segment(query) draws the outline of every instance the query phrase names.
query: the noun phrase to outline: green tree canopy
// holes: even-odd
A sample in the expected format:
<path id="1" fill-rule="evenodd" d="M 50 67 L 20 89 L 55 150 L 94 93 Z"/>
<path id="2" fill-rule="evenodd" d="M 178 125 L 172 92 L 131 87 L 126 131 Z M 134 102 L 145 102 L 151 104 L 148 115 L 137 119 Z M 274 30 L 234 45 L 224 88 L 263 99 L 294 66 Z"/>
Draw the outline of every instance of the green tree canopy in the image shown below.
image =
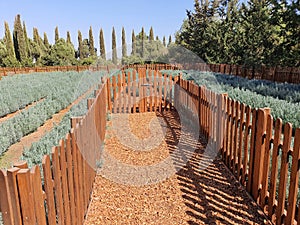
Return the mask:
<path id="1" fill-rule="evenodd" d="M 75 65 L 77 63 L 75 57 L 75 52 L 74 48 L 72 44 L 68 43 L 63 39 L 61 38 L 53 45 L 50 51 L 50 54 L 42 57 L 42 61 L 43 65 L 52 66 Z"/>

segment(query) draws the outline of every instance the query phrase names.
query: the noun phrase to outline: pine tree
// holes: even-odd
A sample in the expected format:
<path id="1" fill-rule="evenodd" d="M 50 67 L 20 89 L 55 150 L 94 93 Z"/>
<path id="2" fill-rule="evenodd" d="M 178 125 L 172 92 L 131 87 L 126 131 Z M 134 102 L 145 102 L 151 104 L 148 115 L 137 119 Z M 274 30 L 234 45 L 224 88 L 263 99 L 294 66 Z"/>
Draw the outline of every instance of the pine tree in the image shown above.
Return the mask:
<path id="1" fill-rule="evenodd" d="M 92 29 L 91 25 L 90 27 L 89 32 L 89 48 L 90 56 L 94 56 L 96 52 L 95 53 L 94 41 Z"/>
<path id="2" fill-rule="evenodd" d="M 71 38 L 70 33 L 71 32 L 67 31 L 67 37 L 66 42 L 70 44 L 73 44 L 71 42 Z"/>
<path id="3" fill-rule="evenodd" d="M 150 41 L 154 41 L 154 34 L 152 26 L 150 29 L 149 35 L 149 39 Z"/>
<path id="4" fill-rule="evenodd" d="M 127 50 L 126 39 L 125 30 L 123 26 L 122 31 L 122 57 L 126 57 L 127 55 Z"/>
<path id="5" fill-rule="evenodd" d="M 166 38 L 167 37 L 163 36 L 163 46 L 166 47 Z"/>
<path id="6" fill-rule="evenodd" d="M 9 58 L 14 59 L 15 59 L 15 52 L 12 38 L 9 27 L 8 23 L 6 21 L 4 22 L 5 26 L 5 35 L 4 39 L 5 45 L 8 55 Z"/>
<path id="7" fill-rule="evenodd" d="M 79 54 L 78 54 L 81 60 L 82 58 L 83 60 L 83 46 L 82 35 L 80 31 L 78 31 L 78 50 Z"/>
<path id="8" fill-rule="evenodd" d="M 271 10 L 269 4 L 266 0 L 249 0 L 247 7 L 244 3 L 242 6 L 242 26 L 245 32 L 244 31 L 242 39 L 243 51 L 243 60 L 246 64 L 250 66 L 254 66 L 264 64 L 269 64 L 268 58 L 272 56 L 273 52 L 274 44 L 274 40 L 272 40 L 274 36 L 274 27 L 271 26 L 270 21 Z"/>
<path id="9" fill-rule="evenodd" d="M 100 30 L 100 38 L 99 36 L 100 42 L 100 54 L 102 58 L 102 59 L 106 60 L 106 52 L 105 47 L 104 36 L 102 28 Z"/>
<path id="10" fill-rule="evenodd" d="M 136 39 L 134 29 L 132 32 L 132 50 L 131 55 L 135 55 L 136 53 Z"/>
<path id="11" fill-rule="evenodd" d="M 59 39 L 59 33 L 58 28 L 56 25 L 55 32 L 55 44 Z"/>
<path id="12" fill-rule="evenodd" d="M 18 14 L 15 18 L 14 26 L 13 37 L 15 51 L 16 57 L 21 63 L 26 64 L 27 60 L 26 42 L 25 41 L 23 28 L 22 27 L 20 15 Z"/>
<path id="13" fill-rule="evenodd" d="M 114 27 L 113 26 L 112 37 L 112 62 L 115 64 L 117 64 L 117 56 L 116 41 L 116 36 Z"/>

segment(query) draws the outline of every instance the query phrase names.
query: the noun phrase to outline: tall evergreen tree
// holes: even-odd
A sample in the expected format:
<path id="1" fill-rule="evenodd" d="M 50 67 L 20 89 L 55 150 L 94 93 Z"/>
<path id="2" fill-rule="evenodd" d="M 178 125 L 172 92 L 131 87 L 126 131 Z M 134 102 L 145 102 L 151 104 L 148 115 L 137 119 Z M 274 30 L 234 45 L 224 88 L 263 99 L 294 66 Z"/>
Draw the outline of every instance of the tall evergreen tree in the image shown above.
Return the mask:
<path id="1" fill-rule="evenodd" d="M 134 29 L 132 32 L 132 50 L 131 55 L 135 55 L 136 53 L 136 39 Z"/>
<path id="2" fill-rule="evenodd" d="M 78 55 L 80 59 L 83 59 L 83 43 L 81 31 L 78 31 Z"/>
<path id="3" fill-rule="evenodd" d="M 156 41 L 159 41 L 159 37 L 157 35 L 156 37 Z"/>
<path id="4" fill-rule="evenodd" d="M 23 28 L 25 41 L 26 45 L 26 49 L 28 57 L 31 58 L 31 48 L 29 39 L 27 33 L 26 24 L 25 26 L 25 21 L 23 21 Z"/>
<path id="5" fill-rule="evenodd" d="M 117 56 L 116 41 L 116 35 L 114 27 L 113 26 L 112 37 L 112 62 L 115 64 L 117 64 Z"/>
<path id="6" fill-rule="evenodd" d="M 105 47 L 104 36 L 102 28 L 100 30 L 100 38 L 99 36 L 100 42 L 100 54 L 102 58 L 102 59 L 106 60 L 106 52 Z"/>
<path id="7" fill-rule="evenodd" d="M 90 56 L 94 56 L 96 54 L 94 45 L 94 41 L 92 28 L 90 25 L 89 34 L 89 48 Z"/>
<path id="8" fill-rule="evenodd" d="M 18 14 L 15 18 L 14 26 L 13 37 L 15 51 L 16 57 L 22 64 L 26 64 L 28 59 L 27 57 L 26 44 L 24 36 L 24 32 L 22 27 L 20 15 Z"/>
<path id="9" fill-rule="evenodd" d="M 4 22 L 5 26 L 5 35 L 4 39 L 5 45 L 8 55 L 9 58 L 14 59 L 15 57 L 15 52 L 12 38 L 9 27 L 8 23 L 6 21 Z"/>
<path id="10" fill-rule="evenodd" d="M 149 39 L 150 41 L 154 41 L 154 34 L 152 26 L 150 29 L 149 35 Z"/>
<path id="11" fill-rule="evenodd" d="M 264 64 L 269 64 L 268 59 L 273 53 L 274 41 L 274 30 L 270 23 L 270 19 L 271 11 L 270 6 L 268 1 L 264 0 L 248 0 L 248 6 L 242 3 L 242 26 L 244 31 L 243 34 L 243 43 L 242 41 L 243 49 L 243 60 L 246 65 L 252 65 L 252 66 Z"/>
<path id="12" fill-rule="evenodd" d="M 144 27 L 142 27 L 141 36 L 141 57 L 144 58 L 145 44 L 145 36 Z"/>
<path id="13" fill-rule="evenodd" d="M 55 31 L 55 44 L 59 39 L 59 35 L 58 26 L 56 26 Z"/>
<path id="14" fill-rule="evenodd" d="M 166 47 L 166 38 L 167 37 L 163 36 L 163 46 Z"/>
<path id="15" fill-rule="evenodd" d="M 126 37 L 125 30 L 123 26 L 122 28 L 122 57 L 126 57 L 127 55 L 127 50 Z"/>
<path id="16" fill-rule="evenodd" d="M 39 44 L 40 38 L 38 33 L 38 29 L 37 28 L 33 28 L 33 41 L 37 43 L 39 46 L 40 42 Z"/>
<path id="17" fill-rule="evenodd" d="M 66 42 L 70 44 L 72 44 L 71 39 L 70 33 L 71 32 L 67 31 L 67 35 Z"/>
<path id="18" fill-rule="evenodd" d="M 43 42 L 38 33 L 38 29 L 37 28 L 33 28 L 33 43 L 31 43 L 32 49 L 32 56 L 36 61 L 40 60 L 38 59 L 43 56 L 45 52 L 43 48 Z"/>
<path id="19" fill-rule="evenodd" d="M 43 41 L 45 46 L 49 49 L 50 45 L 46 32 L 44 32 L 44 37 Z"/>
<path id="20" fill-rule="evenodd" d="M 172 43 L 172 37 L 173 36 L 169 35 L 169 40 L 168 45 L 169 47 Z"/>

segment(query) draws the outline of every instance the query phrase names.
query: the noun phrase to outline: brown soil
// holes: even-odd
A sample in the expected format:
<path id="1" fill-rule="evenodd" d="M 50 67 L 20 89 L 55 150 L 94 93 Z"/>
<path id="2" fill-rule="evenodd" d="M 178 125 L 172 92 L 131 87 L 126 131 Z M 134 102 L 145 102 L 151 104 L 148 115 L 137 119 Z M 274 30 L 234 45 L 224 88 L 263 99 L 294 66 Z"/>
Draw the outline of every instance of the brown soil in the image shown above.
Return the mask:
<path id="1" fill-rule="evenodd" d="M 189 134 L 183 132 L 178 121 L 178 116 L 173 112 L 165 112 L 161 114 L 155 113 L 131 114 L 127 118 L 130 129 L 126 130 L 143 141 L 154 133 L 158 135 L 157 140 L 161 140 L 161 126 L 157 126 L 155 130 L 150 128 L 149 122 L 159 118 L 164 120 L 167 126 L 163 141 L 149 150 L 145 151 L 141 147 L 140 151 L 131 147 L 129 143 L 133 136 L 126 138 L 124 127 L 116 127 L 120 120 L 126 118 L 120 114 L 113 115 L 107 131 L 105 150 L 103 154 L 103 166 L 99 169 L 96 177 L 90 206 L 86 218 L 85 225 L 106 224 L 123 225 L 160 224 L 164 225 L 185 224 L 193 225 L 206 224 L 269 224 L 264 214 L 226 167 L 218 156 L 211 157 L 206 152 L 204 141 L 195 143 Z M 154 166 L 167 159 L 171 159 L 173 167 L 178 168 L 171 174 L 168 167 L 163 167 L 160 171 Z M 192 153 L 188 151 L 188 144 L 196 148 Z M 181 149 L 176 149 L 180 140 L 183 144 Z M 188 160 L 182 162 L 183 154 L 187 156 Z M 122 133 L 124 137 L 119 137 Z M 130 169 L 128 165 L 134 167 Z"/>
<path id="2" fill-rule="evenodd" d="M 32 143 L 37 142 L 56 125 L 59 124 L 65 115 L 73 106 L 77 104 L 96 88 L 94 87 L 90 89 L 85 93 L 77 99 L 66 108 L 62 110 L 55 114 L 40 127 L 34 132 L 28 135 L 21 138 L 20 141 L 10 146 L 8 150 L 0 157 L 0 168 L 9 168 L 19 161 L 24 149 L 26 148 L 30 148 L 32 144 Z"/>

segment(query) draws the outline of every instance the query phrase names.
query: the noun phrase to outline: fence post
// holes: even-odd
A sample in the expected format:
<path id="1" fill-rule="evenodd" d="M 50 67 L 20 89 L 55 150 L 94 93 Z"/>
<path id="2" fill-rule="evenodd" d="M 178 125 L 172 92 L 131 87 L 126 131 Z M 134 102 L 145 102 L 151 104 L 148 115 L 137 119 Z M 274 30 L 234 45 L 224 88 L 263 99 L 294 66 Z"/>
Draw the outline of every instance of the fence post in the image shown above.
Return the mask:
<path id="1" fill-rule="evenodd" d="M 95 99 L 96 98 L 91 98 L 87 100 L 87 106 L 88 110 L 91 108 L 93 103 L 94 103 Z"/>
<path id="2" fill-rule="evenodd" d="M 77 124 L 79 124 L 82 119 L 82 117 L 72 117 L 71 120 L 71 128 L 74 128 L 75 129 Z"/>
<path id="3" fill-rule="evenodd" d="M 14 225 L 14 218 L 13 214 L 12 205 L 10 198 L 9 191 L 7 174 L 6 171 L 2 170 L 0 170 L 0 191 L 1 189 L 0 196 L 0 210 L 2 213 L 2 218 L 4 223 L 8 225 Z"/>
<path id="4" fill-rule="evenodd" d="M 277 81 L 276 80 L 277 75 L 276 77 L 277 70 L 277 67 L 275 65 L 275 68 L 273 70 L 273 82 Z"/>
<path id="5" fill-rule="evenodd" d="M 265 150 L 266 139 L 265 134 L 266 136 L 267 123 L 267 119 L 271 112 L 270 108 L 267 108 L 263 109 L 258 109 L 256 124 L 255 142 L 254 147 L 255 147 L 254 152 L 253 167 L 253 173 L 252 188 L 251 193 L 254 198 L 258 203 L 261 201 L 260 197 L 260 193 L 262 182 L 264 162 Z"/>
<path id="6" fill-rule="evenodd" d="M 17 174 L 17 178 L 19 194 L 19 197 L 21 208 L 23 223 L 24 225 L 27 224 L 35 224 L 35 215 L 34 206 L 33 193 L 30 178 L 30 169 L 20 169 Z"/>
<path id="7" fill-rule="evenodd" d="M 217 104 L 218 105 L 217 112 L 218 119 L 217 124 L 217 134 L 216 132 L 217 140 L 217 146 L 224 159 L 224 137 L 225 119 L 226 101 L 228 94 L 226 93 L 218 95 L 217 96 L 218 101 Z"/>
<path id="8" fill-rule="evenodd" d="M 21 169 L 14 167 L 12 168 L 7 170 L 7 180 L 8 184 L 7 186 L 10 197 L 11 204 L 12 208 L 12 212 L 14 220 L 14 224 L 21 224 L 22 222 L 20 210 L 20 202 L 18 193 L 17 176 L 17 172 Z"/>

